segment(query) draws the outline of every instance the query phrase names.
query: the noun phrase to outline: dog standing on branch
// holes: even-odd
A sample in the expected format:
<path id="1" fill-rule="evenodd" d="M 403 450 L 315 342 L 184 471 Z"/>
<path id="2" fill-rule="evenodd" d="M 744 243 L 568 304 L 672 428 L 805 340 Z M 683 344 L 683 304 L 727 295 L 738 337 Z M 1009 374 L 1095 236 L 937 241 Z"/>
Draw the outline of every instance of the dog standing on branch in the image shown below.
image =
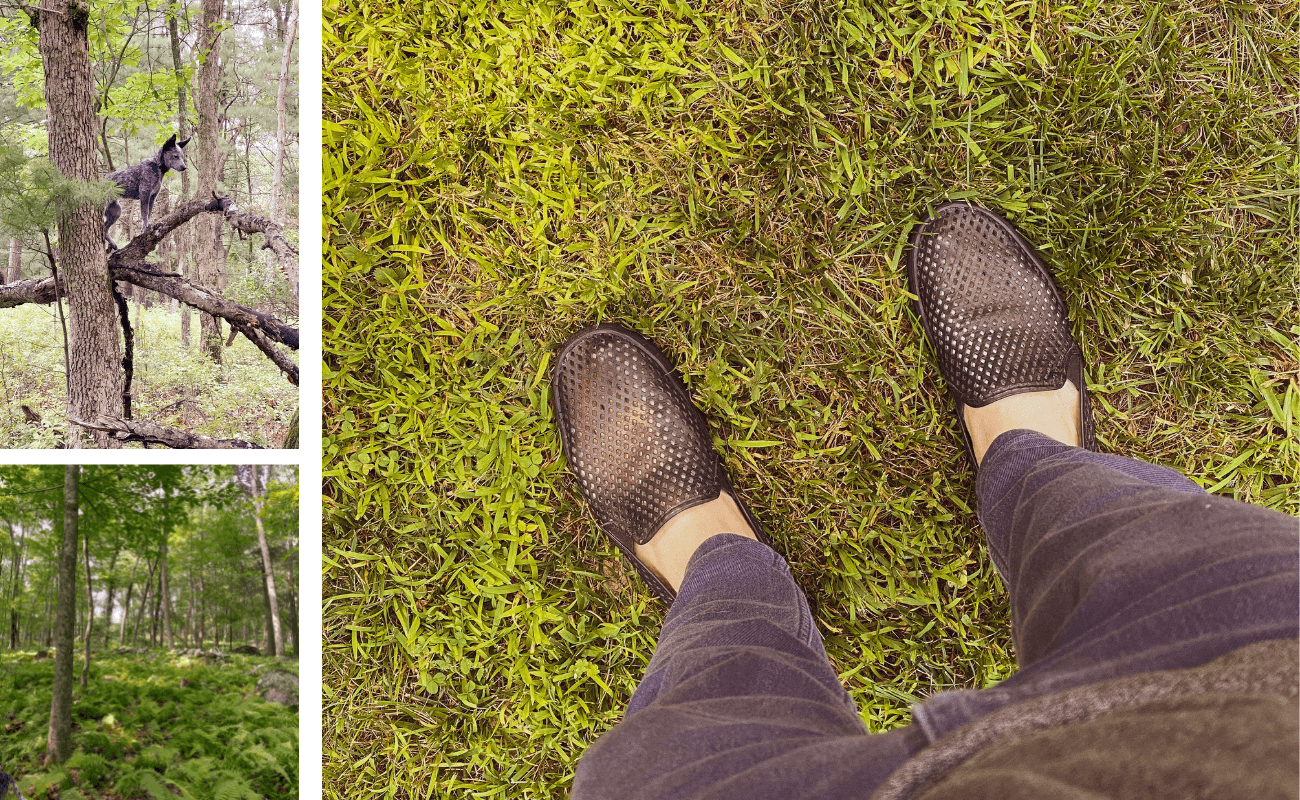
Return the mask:
<path id="1" fill-rule="evenodd" d="M 121 190 L 121 199 L 134 199 L 139 200 L 143 227 L 148 227 L 153 203 L 161 188 L 163 176 L 170 170 L 185 171 L 186 167 L 183 150 L 190 140 L 176 142 L 176 136 L 172 135 L 155 155 L 137 164 L 110 174 L 108 178 L 116 182 Z M 115 198 L 107 204 L 104 211 L 105 238 L 112 251 L 119 248 L 107 234 L 121 214 L 121 207 Z"/>

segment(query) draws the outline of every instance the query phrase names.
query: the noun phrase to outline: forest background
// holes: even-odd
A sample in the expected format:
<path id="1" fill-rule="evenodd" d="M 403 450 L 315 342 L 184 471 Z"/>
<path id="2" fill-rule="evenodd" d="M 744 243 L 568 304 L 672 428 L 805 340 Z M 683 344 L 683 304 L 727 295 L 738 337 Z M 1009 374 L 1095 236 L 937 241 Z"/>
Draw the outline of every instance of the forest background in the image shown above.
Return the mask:
<path id="1" fill-rule="evenodd" d="M 27 796 L 91 797 L 135 795 L 213 797 L 297 796 L 298 484 L 297 467 L 61 466 L 0 466 L 0 736 L 0 770 L 16 776 Z M 292 693 L 268 694 L 268 683 Z M 68 693 L 60 706 L 60 687 Z"/>
<path id="2" fill-rule="evenodd" d="M 148 266 L 181 276 L 190 284 L 146 276 L 160 291 L 119 279 L 116 287 L 130 304 L 132 336 L 119 332 L 117 346 L 133 359 L 124 413 L 110 413 L 172 446 L 215 446 L 180 436 L 178 432 L 280 447 L 297 425 L 296 358 L 283 350 L 297 348 L 298 288 L 298 158 L 297 3 L 292 0 L 203 0 L 165 4 L 112 0 L 80 6 L 88 12 L 87 41 L 93 110 L 93 176 L 103 176 L 155 155 L 169 135 L 188 140 L 186 172 L 166 174 L 150 220 L 154 224 L 185 208 L 186 201 L 228 197 L 234 208 L 207 209 L 180 222 L 158 241 Z M 64 331 L 75 325 L 78 309 L 51 306 L 52 294 L 36 298 L 30 284 L 50 277 L 51 256 L 58 250 L 60 214 L 72 200 L 90 198 L 99 216 L 106 184 L 67 186 L 49 158 L 56 114 L 48 105 L 38 24 L 21 6 L 0 7 L 0 240 L 9 246 L 0 266 L 0 348 L 0 441 L 15 447 L 59 446 L 67 437 L 65 403 L 76 391 L 78 369 L 65 373 Z M 139 203 L 127 199 L 111 235 L 121 244 L 141 233 Z M 210 302 L 195 285 L 223 298 L 229 316 L 192 310 L 188 302 Z M 108 431 L 94 434 L 100 447 L 117 445 Z M 274 223 L 277 229 L 257 229 L 258 220 Z M 251 221 L 254 228 L 229 230 Z"/>

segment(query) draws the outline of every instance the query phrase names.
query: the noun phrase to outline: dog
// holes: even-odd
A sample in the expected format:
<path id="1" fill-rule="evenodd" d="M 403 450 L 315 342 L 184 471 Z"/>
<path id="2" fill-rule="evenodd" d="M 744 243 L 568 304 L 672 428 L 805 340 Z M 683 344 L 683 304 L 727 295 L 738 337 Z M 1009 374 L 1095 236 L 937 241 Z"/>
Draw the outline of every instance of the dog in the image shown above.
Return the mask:
<path id="1" fill-rule="evenodd" d="M 116 182 L 121 191 L 121 199 L 139 200 L 143 226 L 148 227 L 153 203 L 162 186 L 162 178 L 168 170 L 185 171 L 186 167 L 183 149 L 189 143 L 190 138 L 178 143 L 175 135 L 171 135 L 156 155 L 137 164 L 115 172 L 106 177 Z M 121 214 L 121 207 L 115 198 L 107 204 L 104 210 L 104 236 L 111 250 L 119 249 L 108 233 Z"/>
<path id="2" fill-rule="evenodd" d="M 5 798 L 11 790 L 21 800 L 26 800 L 19 790 L 17 780 L 0 771 L 0 798 Z"/>

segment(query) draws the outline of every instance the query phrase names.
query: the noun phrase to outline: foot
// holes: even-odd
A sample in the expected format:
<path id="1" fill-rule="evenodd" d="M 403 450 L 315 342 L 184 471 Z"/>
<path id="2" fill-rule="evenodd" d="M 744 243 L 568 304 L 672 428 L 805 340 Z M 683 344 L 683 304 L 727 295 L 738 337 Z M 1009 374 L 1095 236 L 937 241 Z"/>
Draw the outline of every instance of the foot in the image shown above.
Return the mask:
<path id="1" fill-rule="evenodd" d="M 1032 430 L 1069 445 L 1080 446 L 1079 391 L 1069 379 L 1061 388 L 1053 391 L 1028 392 L 1011 396 L 980 408 L 964 407 L 964 416 L 976 462 L 981 463 L 987 449 L 998 436 L 1007 431 L 1021 429 Z"/>
<path id="2" fill-rule="evenodd" d="M 715 499 L 681 512 L 667 521 L 648 543 L 635 545 L 635 555 L 676 592 L 680 588 L 688 561 L 702 543 L 713 536 L 724 533 L 732 533 L 758 540 L 757 536 L 732 496 L 724 491 Z"/>
<path id="3" fill-rule="evenodd" d="M 607 323 L 576 333 L 561 347 L 552 372 L 552 403 L 566 460 L 603 533 L 628 556 L 651 590 L 668 602 L 674 598 L 687 562 L 701 542 L 719 532 L 736 532 L 768 543 L 760 527 L 738 500 L 712 443 L 707 423 L 663 354 L 650 342 L 624 327 Z"/>
<path id="4" fill-rule="evenodd" d="M 915 295 L 920 323 L 937 356 L 939 369 L 955 401 L 958 418 L 972 463 L 978 464 L 993 439 L 1007 430 L 1023 428 L 1039 431 L 1060 441 L 1096 451 L 1081 348 L 1073 338 L 1066 304 L 1048 269 L 1028 242 L 1005 220 L 988 210 L 960 202 L 940 205 L 934 217 L 913 230 L 907 261 L 909 285 Z"/>

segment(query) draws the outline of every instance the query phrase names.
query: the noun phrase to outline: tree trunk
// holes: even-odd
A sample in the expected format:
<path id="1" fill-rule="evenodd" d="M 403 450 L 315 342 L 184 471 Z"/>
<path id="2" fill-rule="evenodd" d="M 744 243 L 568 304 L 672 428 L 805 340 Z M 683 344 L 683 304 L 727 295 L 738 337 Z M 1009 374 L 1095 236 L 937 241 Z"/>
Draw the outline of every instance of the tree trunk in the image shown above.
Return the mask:
<path id="1" fill-rule="evenodd" d="M 166 647 L 170 648 L 174 647 L 174 643 L 171 616 L 167 563 L 167 535 L 164 533 L 160 557 L 160 563 L 159 598 L 161 603 L 163 622 L 163 631 Z"/>
<path id="2" fill-rule="evenodd" d="M 108 574 L 108 590 L 106 603 L 104 631 L 104 648 L 107 649 L 110 635 L 114 606 L 116 583 L 115 567 L 116 561 L 120 553 L 120 549 L 114 551 L 114 553 L 111 559 Z"/>
<path id="3" fill-rule="evenodd" d="M 67 465 L 65 469 L 63 534 L 59 557 L 58 588 L 55 629 L 56 647 L 52 702 L 45 763 L 65 761 L 71 755 L 71 722 L 74 623 L 75 609 L 75 576 L 79 505 L 78 501 L 79 465 Z M 42 13 L 42 28 L 53 15 Z"/>
<path id="4" fill-rule="evenodd" d="M 177 84 L 177 116 L 178 140 L 184 141 L 190 137 L 190 128 L 186 95 L 186 83 L 180 49 L 180 41 L 176 11 L 180 6 L 169 5 L 167 16 L 171 51 Z M 185 270 L 186 255 L 189 250 L 183 232 L 177 231 L 172 234 L 172 240 L 175 246 L 177 271 L 188 276 L 193 273 Z M 188 348 L 190 344 L 191 315 L 188 307 L 181 306 L 181 335 L 183 347 Z M 187 170 L 181 173 L 182 187 L 182 194 L 177 200 L 178 205 L 190 198 L 190 176 Z M 173 300 L 173 309 L 179 304 Z"/>
<path id="5" fill-rule="evenodd" d="M 271 466 L 265 465 L 265 476 L 260 476 L 263 467 L 254 465 L 252 469 L 252 484 L 254 508 L 254 515 L 262 561 L 269 618 L 268 639 L 272 646 L 268 650 L 268 655 L 279 657 L 284 655 L 283 641 L 273 567 L 271 560 L 263 522 L 264 496 L 269 482 Z"/>
<path id="6" fill-rule="evenodd" d="M 134 576 L 138 567 L 138 557 L 133 559 L 132 571 L 128 583 L 128 590 L 124 600 L 122 612 L 122 620 L 119 633 L 119 648 L 124 646 L 126 631 L 128 627 L 129 615 L 129 608 L 134 586 Z M 106 626 L 105 647 L 107 649 L 108 639 L 107 628 Z"/>
<path id="7" fill-rule="evenodd" d="M 66 207 L 58 220 L 60 267 L 68 287 L 70 349 L 68 415 L 81 418 L 103 413 L 118 416 L 122 410 L 122 380 L 116 312 L 105 256 L 102 210 L 87 202 Z M 82 181 L 98 179 L 92 88 L 87 35 L 89 9 L 83 0 L 45 0 L 40 9 L 39 48 L 44 67 L 49 160 L 61 174 Z M 100 448 L 121 447 L 105 433 L 95 431 L 89 439 Z M 81 448 L 87 437 L 82 430 L 68 430 L 66 447 Z"/>
<path id="8" fill-rule="evenodd" d="M 133 627 L 132 638 L 132 647 L 135 647 L 138 640 L 139 628 L 152 596 L 153 588 L 154 562 L 151 561 L 149 565 L 148 577 L 142 593 L 140 607 L 137 613 L 136 621 Z"/>
<path id="9" fill-rule="evenodd" d="M 84 652 L 83 667 L 80 677 L 80 685 L 83 690 L 87 687 L 88 672 L 90 660 L 90 642 L 93 631 L 94 611 L 94 599 L 91 582 L 91 568 L 89 548 L 89 532 L 82 538 L 86 577 L 86 586 L 88 603 L 86 625 L 83 637 L 83 648 Z"/>
<path id="10" fill-rule="evenodd" d="M 197 647 L 203 648 L 206 635 L 206 608 L 203 579 L 200 575 L 197 582 L 198 594 L 198 613 L 196 629 L 197 637 Z"/>
<path id="11" fill-rule="evenodd" d="M 21 241 L 15 237 L 11 237 L 9 244 L 9 251 L 8 268 L 4 282 L 11 283 L 20 280 L 22 247 Z"/>
<path id="12" fill-rule="evenodd" d="M 298 598 L 296 590 L 296 581 L 294 575 L 294 559 L 288 559 L 287 577 L 288 609 L 289 634 L 292 640 L 292 653 L 294 658 L 299 658 L 298 628 L 299 624 L 298 613 Z"/>
<path id="13" fill-rule="evenodd" d="M 20 586 L 20 569 L 23 558 L 23 545 L 24 541 L 22 525 L 15 523 L 9 523 L 9 531 L 14 554 L 11 572 L 9 649 L 17 649 L 19 642 L 19 615 L 17 601 L 17 596 Z M 18 531 L 15 536 L 15 527 Z"/>
<path id="14" fill-rule="evenodd" d="M 272 184 L 271 216 L 276 223 L 282 226 L 286 225 L 283 191 L 283 178 L 285 157 L 289 137 L 287 127 L 287 98 L 291 74 L 292 54 L 296 38 L 299 13 L 299 0 L 294 0 L 290 14 L 287 35 L 285 39 L 277 96 L 277 143 Z M 295 296 L 297 295 L 297 286 L 294 280 L 293 285 Z"/>
<path id="15" fill-rule="evenodd" d="M 221 71 L 220 39 L 224 24 L 222 19 L 224 0 L 202 0 L 202 22 L 196 54 L 200 63 L 197 75 L 196 107 L 198 112 L 198 124 L 196 135 L 197 196 L 206 197 L 215 189 L 225 158 L 220 151 L 220 133 L 218 95 Z M 195 249 L 197 260 L 197 284 L 219 291 L 222 266 L 221 224 L 219 218 L 203 217 L 198 220 L 194 229 L 196 238 Z M 218 364 L 222 362 L 222 336 L 218 319 L 208 314 L 200 314 L 200 340 L 203 351 Z"/>

